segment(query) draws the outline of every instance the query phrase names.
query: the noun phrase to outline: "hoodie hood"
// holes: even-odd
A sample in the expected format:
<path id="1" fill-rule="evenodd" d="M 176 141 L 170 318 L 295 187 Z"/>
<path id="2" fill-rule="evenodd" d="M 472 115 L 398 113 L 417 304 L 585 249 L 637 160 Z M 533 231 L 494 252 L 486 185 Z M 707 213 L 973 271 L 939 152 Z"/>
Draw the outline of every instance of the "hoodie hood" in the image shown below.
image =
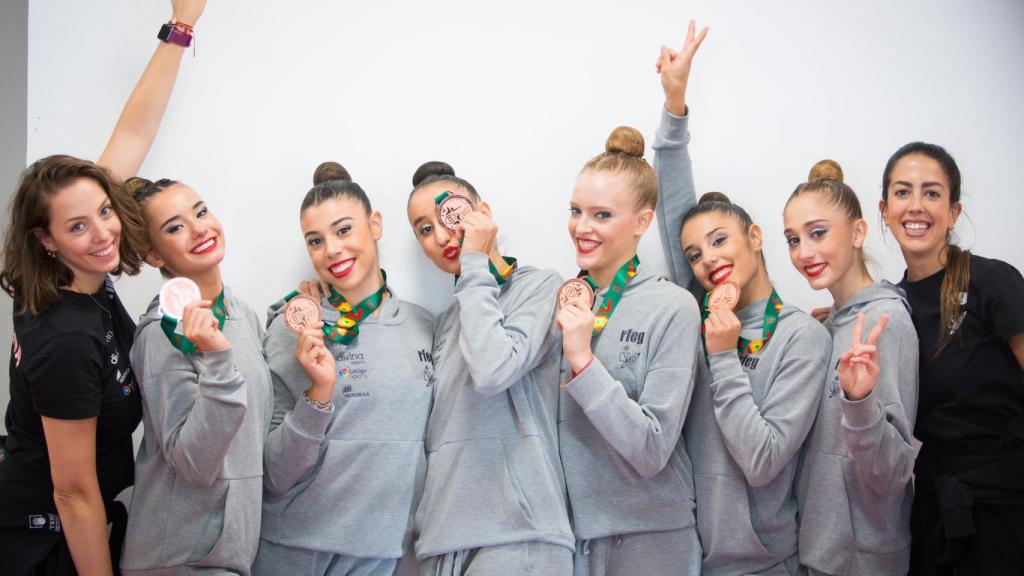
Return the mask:
<path id="1" fill-rule="evenodd" d="M 867 307 L 872 303 L 887 300 L 898 302 L 910 313 L 910 305 L 903 290 L 897 286 L 883 280 L 863 288 L 855 294 L 839 309 L 833 306 L 829 319 L 824 323 L 831 333 L 833 328 L 840 327 L 855 322 L 859 314 L 866 311 Z"/>

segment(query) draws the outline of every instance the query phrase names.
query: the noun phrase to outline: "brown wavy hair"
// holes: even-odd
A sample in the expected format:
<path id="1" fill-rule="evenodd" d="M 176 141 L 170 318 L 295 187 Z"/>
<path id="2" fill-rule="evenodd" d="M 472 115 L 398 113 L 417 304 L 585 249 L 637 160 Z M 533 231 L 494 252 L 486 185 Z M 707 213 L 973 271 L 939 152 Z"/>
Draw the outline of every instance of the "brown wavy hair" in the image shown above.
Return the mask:
<path id="1" fill-rule="evenodd" d="M 50 222 L 50 199 L 66 187 L 83 178 L 92 179 L 105 191 L 122 226 L 119 243 L 120 262 L 112 274 L 134 275 L 138 273 L 148 250 L 148 238 L 140 211 L 123 186 L 107 169 L 92 162 L 66 155 L 53 155 L 36 161 L 23 172 L 16 192 L 9 206 L 9 221 L 4 240 L 3 268 L 0 274 L 0 287 L 17 302 L 15 314 L 31 313 L 39 316 L 50 306 L 61 301 L 60 288 L 70 285 L 74 279 L 73 271 L 58 259 L 49 257 L 44 247 L 35 235 L 34 229 L 48 229 Z"/>

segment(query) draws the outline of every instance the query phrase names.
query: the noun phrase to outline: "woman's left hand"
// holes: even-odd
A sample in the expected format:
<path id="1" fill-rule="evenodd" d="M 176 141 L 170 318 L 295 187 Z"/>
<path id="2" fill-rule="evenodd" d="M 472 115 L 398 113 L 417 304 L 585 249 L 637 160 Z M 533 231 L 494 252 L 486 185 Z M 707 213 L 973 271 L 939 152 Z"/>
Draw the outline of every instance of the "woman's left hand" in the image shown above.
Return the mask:
<path id="1" fill-rule="evenodd" d="M 730 350 L 736 350 L 742 326 L 738 318 L 731 309 L 719 309 L 711 311 L 704 324 L 705 328 L 705 345 L 707 354 L 710 355 Z"/>

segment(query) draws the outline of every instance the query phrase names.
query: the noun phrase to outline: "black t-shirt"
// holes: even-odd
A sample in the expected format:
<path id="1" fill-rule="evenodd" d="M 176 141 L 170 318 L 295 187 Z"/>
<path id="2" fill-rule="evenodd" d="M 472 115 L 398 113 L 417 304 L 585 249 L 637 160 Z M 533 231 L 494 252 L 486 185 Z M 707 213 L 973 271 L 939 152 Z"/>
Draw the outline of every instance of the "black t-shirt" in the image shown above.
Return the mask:
<path id="1" fill-rule="evenodd" d="M 1004 262 L 972 255 L 970 263 L 970 280 L 961 318 L 946 328 L 954 330 L 954 336 L 940 354 L 936 357 L 940 325 L 940 296 L 945 270 L 916 282 L 901 281 L 900 285 L 906 292 L 912 308 L 912 317 L 919 336 L 920 382 L 915 435 L 932 455 L 993 455 L 1024 451 L 1024 373 L 1007 342 L 1014 336 L 1024 332 L 1024 279 L 1014 267 Z"/>
<path id="2" fill-rule="evenodd" d="M 93 295 L 62 291 L 63 301 L 50 307 L 39 317 L 28 313 L 14 317 L 15 338 L 10 359 L 10 400 L 6 414 L 6 426 L 9 434 L 0 467 L 0 527 L 55 530 L 56 514 L 47 448 L 40 416 L 66 420 L 97 418 L 96 456 L 99 485 L 105 503 L 109 504 L 125 488 L 133 483 L 134 471 L 132 433 L 141 419 L 141 401 L 137 384 L 129 364 L 129 353 L 134 335 L 134 323 L 108 281 L 104 289 Z"/>

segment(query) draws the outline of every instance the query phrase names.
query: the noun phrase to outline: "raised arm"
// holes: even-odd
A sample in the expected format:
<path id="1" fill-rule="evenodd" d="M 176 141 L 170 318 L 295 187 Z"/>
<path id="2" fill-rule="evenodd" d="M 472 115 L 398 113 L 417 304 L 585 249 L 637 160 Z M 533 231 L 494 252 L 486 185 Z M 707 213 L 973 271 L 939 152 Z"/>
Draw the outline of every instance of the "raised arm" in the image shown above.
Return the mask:
<path id="1" fill-rule="evenodd" d="M 688 150 L 689 139 L 686 94 L 692 60 L 707 33 L 707 27 L 695 35 L 695 23 L 691 20 L 683 47 L 677 52 L 663 46 L 657 66 L 665 96 L 665 102 L 659 127 L 653 146 L 655 151 L 654 166 L 660 185 L 660 191 L 656 209 L 658 230 L 662 243 L 670 279 L 696 296 L 700 294 L 701 288 L 695 281 L 689 264 L 686 260 L 680 244 L 680 234 L 683 217 L 690 208 L 696 204 L 696 196 L 690 156 Z"/>
<path id="2" fill-rule="evenodd" d="M 110 138 L 97 163 L 109 169 L 118 178 L 122 180 L 136 175 L 154 140 L 171 96 L 185 48 L 169 42 L 160 42 L 147 66 L 128 99 Z M 206 0 L 172 0 L 172 19 L 193 27 L 205 8 Z"/>

